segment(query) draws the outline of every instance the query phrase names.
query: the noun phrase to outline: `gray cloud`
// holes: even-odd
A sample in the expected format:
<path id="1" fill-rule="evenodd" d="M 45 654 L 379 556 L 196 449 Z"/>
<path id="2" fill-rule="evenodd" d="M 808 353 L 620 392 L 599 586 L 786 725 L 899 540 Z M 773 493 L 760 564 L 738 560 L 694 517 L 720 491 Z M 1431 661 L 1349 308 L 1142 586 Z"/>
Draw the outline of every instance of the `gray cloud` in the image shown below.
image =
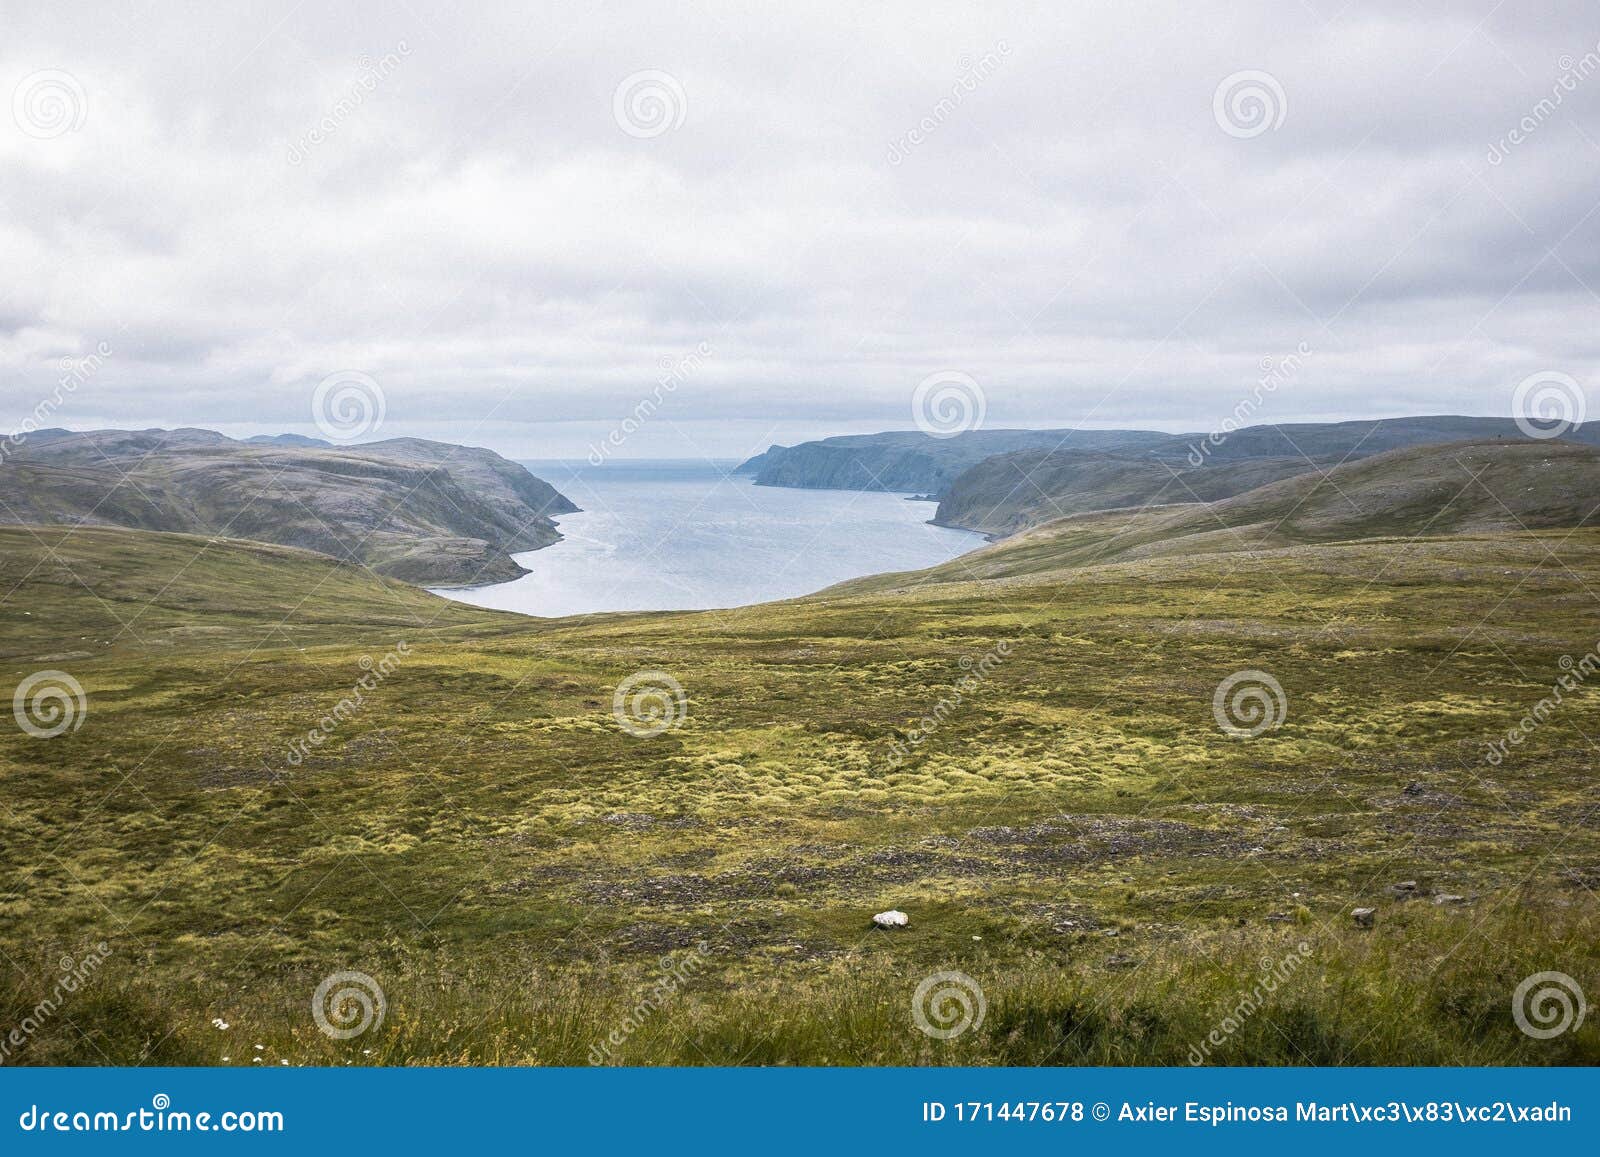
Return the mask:
<path id="1" fill-rule="evenodd" d="M 55 417 L 64 425 L 162 422 L 309 430 L 310 392 L 326 373 L 355 368 L 380 381 L 394 432 L 476 431 L 475 441 L 561 453 L 629 413 L 671 359 L 712 348 L 629 452 L 739 451 L 749 438 L 908 425 L 910 391 L 927 372 L 960 368 L 984 385 L 991 425 L 1073 423 L 1209 429 L 1259 374 L 1259 361 L 1307 344 L 1315 351 L 1263 420 L 1424 411 L 1506 412 L 1517 380 L 1553 368 L 1595 384 L 1600 276 L 1600 69 L 1600 19 L 1590 3 L 1253 4 L 1080 11 L 1033 5 L 842 4 L 786 13 L 726 4 L 624 5 L 597 15 L 557 6 L 408 3 L 190 6 L 9 5 L 0 81 L 6 96 L 42 69 L 69 73 L 85 96 L 82 127 L 45 140 L 0 113 L 0 426 L 29 413 L 68 357 L 107 343 L 115 352 Z M 1288 102 L 1281 126 L 1246 140 L 1222 131 L 1212 109 L 1218 83 L 1244 69 L 1270 73 Z M 617 84 L 644 69 L 670 73 L 687 97 L 682 125 L 658 136 L 630 136 L 613 118 Z"/>

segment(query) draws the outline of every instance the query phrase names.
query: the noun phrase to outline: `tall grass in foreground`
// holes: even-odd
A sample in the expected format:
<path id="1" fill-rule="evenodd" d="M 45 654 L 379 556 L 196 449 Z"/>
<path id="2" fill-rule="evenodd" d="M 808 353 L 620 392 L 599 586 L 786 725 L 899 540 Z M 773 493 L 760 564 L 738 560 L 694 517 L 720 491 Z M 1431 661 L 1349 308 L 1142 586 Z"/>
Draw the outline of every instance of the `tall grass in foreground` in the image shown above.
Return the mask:
<path id="1" fill-rule="evenodd" d="M 41 1024 L 9 1064 L 290 1064 L 977 1065 L 1447 1065 L 1600 1063 L 1600 1016 L 1545 1041 L 1524 1034 L 1512 1017 L 1512 993 L 1532 973 L 1559 970 L 1593 995 L 1600 992 L 1600 906 L 1582 893 L 1536 905 L 1525 895 L 1486 896 L 1472 909 L 1437 909 L 1422 903 L 1391 906 L 1373 930 L 1305 923 L 1195 932 L 1141 948 L 1107 966 L 1104 941 L 989 962 L 981 948 L 948 966 L 973 978 L 986 1006 L 981 1020 L 951 1039 L 935 1039 L 917 1027 L 912 998 L 926 971 L 861 953 L 751 977 L 737 960 L 698 972 L 675 964 L 680 981 L 663 989 L 660 965 L 554 967 L 530 949 L 467 957 L 397 951 L 378 979 L 387 1002 L 383 1023 L 347 1041 L 331 1040 L 315 1026 L 309 1004 L 319 976 L 284 974 L 269 987 L 240 992 L 220 978 L 161 977 L 110 965 Z M 9 979 L 0 991 L 0 1028 L 21 1022 L 41 995 Z M 934 1027 L 959 1023 L 965 1008 L 923 1008 Z"/>

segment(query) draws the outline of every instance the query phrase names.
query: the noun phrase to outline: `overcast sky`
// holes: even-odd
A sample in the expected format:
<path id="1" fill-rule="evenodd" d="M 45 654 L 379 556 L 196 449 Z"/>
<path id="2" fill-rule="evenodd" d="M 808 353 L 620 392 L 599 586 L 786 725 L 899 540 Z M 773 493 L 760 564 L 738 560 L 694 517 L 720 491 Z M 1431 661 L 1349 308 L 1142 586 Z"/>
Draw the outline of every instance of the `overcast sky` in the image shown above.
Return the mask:
<path id="1" fill-rule="evenodd" d="M 912 393 L 930 372 L 969 374 L 985 395 L 987 427 L 1079 424 L 1213 430 L 1262 376 L 1262 362 L 1308 351 L 1255 418 L 1270 421 L 1436 412 L 1508 414 L 1517 382 L 1542 371 L 1600 383 L 1600 8 L 1588 0 L 1003 5 L 999 3 L 615 4 L 302 3 L 94 4 L 0 0 L 0 228 L 0 426 L 14 428 L 56 390 L 65 359 L 98 354 L 44 425 L 205 425 L 231 432 L 315 431 L 313 394 L 328 374 L 364 375 L 383 395 L 382 435 L 429 434 L 531 456 L 576 456 L 624 420 L 672 365 L 681 379 L 618 452 L 629 456 L 732 455 L 827 433 L 912 427 Z"/>

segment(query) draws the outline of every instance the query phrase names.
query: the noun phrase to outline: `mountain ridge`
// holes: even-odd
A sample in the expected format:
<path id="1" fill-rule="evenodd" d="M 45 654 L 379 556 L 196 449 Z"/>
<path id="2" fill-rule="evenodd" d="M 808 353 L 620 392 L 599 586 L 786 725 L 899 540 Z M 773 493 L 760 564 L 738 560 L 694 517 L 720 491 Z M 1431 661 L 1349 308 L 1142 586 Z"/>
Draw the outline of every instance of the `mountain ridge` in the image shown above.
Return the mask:
<path id="1" fill-rule="evenodd" d="M 1409 446 L 1502 437 L 1530 441 L 1512 418 L 1447 415 L 1413 415 L 1400 417 L 1329 422 L 1269 423 L 1210 433 L 1171 433 L 1134 429 L 1088 430 L 977 430 L 942 439 L 919 431 L 887 431 L 876 434 L 838 436 L 790 446 L 774 446 L 742 463 L 736 472 L 755 475 L 757 485 L 902 491 L 943 498 L 958 485 L 963 475 L 997 455 L 1022 453 L 1142 455 L 1152 463 L 1157 490 L 1171 479 L 1159 462 L 1194 466 L 1261 458 L 1310 459 L 1306 468 Z M 1593 422 L 1566 433 L 1568 440 L 1600 445 L 1600 422 Z M 938 524 L 995 533 L 992 525 L 971 525 L 952 520 L 948 511 L 934 518 Z M 1011 511 L 999 511 L 995 521 L 1004 527 L 1017 521 Z"/>
<path id="2" fill-rule="evenodd" d="M 526 573 L 509 554 L 544 547 L 561 539 L 551 516 L 578 510 L 569 499 L 522 467 L 489 450 L 412 438 L 400 438 L 343 447 L 237 441 L 213 431 L 184 427 L 176 430 L 40 431 L 15 447 L 0 470 L 0 523 L 34 525 L 84 524 L 235 537 L 309 549 L 368 566 L 381 575 L 423 585 L 446 586 L 505 581 Z"/>
<path id="3" fill-rule="evenodd" d="M 897 587 L 1015 577 L 1092 565 L 1219 553 L 1250 552 L 1386 538 L 1414 538 L 1575 528 L 1600 524 L 1600 448 L 1582 443 L 1525 439 L 1521 441 L 1476 441 L 1407 447 L 1272 481 L 1218 501 L 1135 506 L 1077 513 L 1047 521 L 952 561 L 924 571 L 864 578 L 834 587 L 832 591 L 881 591 Z"/>

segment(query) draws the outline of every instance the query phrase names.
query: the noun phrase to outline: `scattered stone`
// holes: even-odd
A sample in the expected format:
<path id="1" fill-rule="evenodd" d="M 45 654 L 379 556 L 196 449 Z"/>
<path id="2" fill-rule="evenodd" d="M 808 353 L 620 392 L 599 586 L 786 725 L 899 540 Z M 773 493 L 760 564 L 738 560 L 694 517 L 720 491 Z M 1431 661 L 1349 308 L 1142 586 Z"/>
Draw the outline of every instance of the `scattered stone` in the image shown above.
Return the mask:
<path id="1" fill-rule="evenodd" d="M 1276 923 L 1285 923 L 1292 922 L 1293 917 L 1286 913 L 1280 912 L 1271 912 L 1265 917 L 1266 921 Z"/>
<path id="2" fill-rule="evenodd" d="M 1389 886 L 1388 893 L 1398 899 L 1410 899 L 1418 896 L 1418 882 L 1413 880 L 1407 880 L 1398 882 Z"/>
<path id="3" fill-rule="evenodd" d="M 1376 910 L 1372 908 L 1357 908 L 1352 910 L 1352 918 L 1358 927 L 1367 928 L 1374 927 Z"/>
<path id="4" fill-rule="evenodd" d="M 1467 897 L 1461 895 L 1451 894 L 1440 894 L 1434 898 L 1435 905 L 1456 905 L 1468 903 Z"/>
<path id="5" fill-rule="evenodd" d="M 1106 959 L 1105 963 L 1105 967 L 1113 969 L 1121 969 L 1130 968 L 1136 966 L 1137 962 L 1135 958 L 1127 955 L 1117 954 Z"/>
<path id="6" fill-rule="evenodd" d="M 906 927 L 909 923 L 909 917 L 904 912 L 897 910 L 889 910 L 873 915 L 872 920 L 876 927 L 887 930 Z"/>

